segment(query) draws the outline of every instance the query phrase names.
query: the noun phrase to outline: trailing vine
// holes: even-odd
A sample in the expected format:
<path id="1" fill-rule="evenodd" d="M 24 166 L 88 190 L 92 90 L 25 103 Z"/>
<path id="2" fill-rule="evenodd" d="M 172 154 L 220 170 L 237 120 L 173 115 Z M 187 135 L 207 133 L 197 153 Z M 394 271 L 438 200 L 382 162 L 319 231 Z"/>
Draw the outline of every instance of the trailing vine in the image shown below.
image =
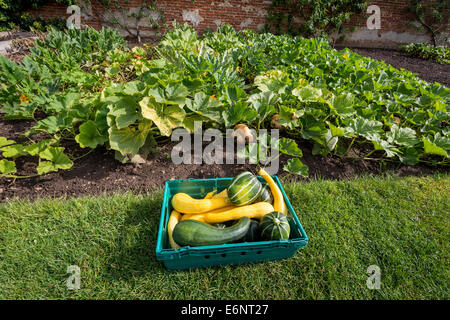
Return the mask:
<path id="1" fill-rule="evenodd" d="M 63 29 L 65 26 L 65 20 L 60 18 L 45 20 L 38 17 L 33 17 L 29 14 L 25 12 L 30 9 L 38 9 L 51 0 L 0 0 L 0 31 L 9 30 L 16 28 L 24 30 L 30 30 L 31 27 L 42 31 L 47 26 L 55 26 L 59 29 Z M 61 3 L 68 6 L 74 4 L 75 0 L 54 0 L 58 3 Z"/>
<path id="2" fill-rule="evenodd" d="M 425 0 L 411 0 L 409 10 L 413 12 L 417 20 L 424 29 L 430 34 L 433 45 L 435 46 L 438 44 L 440 35 L 448 28 L 450 21 L 450 2 L 447 0 L 423 1 Z M 448 39 L 444 39 L 445 42 Z"/>
<path id="3" fill-rule="evenodd" d="M 267 18 L 266 30 L 275 33 L 287 32 L 293 35 L 300 35 L 308 37 L 326 36 L 334 32 L 341 33 L 344 29 L 344 23 L 349 21 L 352 15 L 363 12 L 367 5 L 366 0 L 324 0 L 320 1 L 314 0 L 272 0 L 272 6 L 269 10 Z M 295 17 L 298 17 L 300 21 L 295 21 Z"/>
<path id="4" fill-rule="evenodd" d="M 157 31 L 163 27 L 167 27 L 164 17 L 164 11 L 157 6 L 158 0 L 144 0 L 136 7 L 131 8 L 126 5 L 130 3 L 130 0 L 56 0 L 56 2 L 69 6 L 74 4 L 80 6 L 84 18 L 99 20 L 102 24 L 119 30 L 125 32 L 128 36 L 136 39 L 141 43 L 142 29 L 145 26 Z M 34 29 L 38 31 L 44 31 L 47 26 L 56 26 L 58 30 L 66 28 L 66 20 L 62 18 L 45 20 L 31 15 L 25 12 L 30 9 L 38 9 L 51 0 L 0 0 L 0 31 L 18 28 L 24 30 Z"/>
<path id="5" fill-rule="evenodd" d="M 142 24 L 156 30 L 167 26 L 164 17 L 164 11 L 157 6 L 158 0 L 143 0 L 139 7 L 131 9 L 123 5 L 125 3 L 129 3 L 129 0 L 81 0 L 83 3 L 82 11 L 84 15 L 90 18 L 98 19 L 101 23 L 110 27 L 118 29 L 127 33 L 127 35 L 138 40 L 141 44 L 142 30 Z"/>

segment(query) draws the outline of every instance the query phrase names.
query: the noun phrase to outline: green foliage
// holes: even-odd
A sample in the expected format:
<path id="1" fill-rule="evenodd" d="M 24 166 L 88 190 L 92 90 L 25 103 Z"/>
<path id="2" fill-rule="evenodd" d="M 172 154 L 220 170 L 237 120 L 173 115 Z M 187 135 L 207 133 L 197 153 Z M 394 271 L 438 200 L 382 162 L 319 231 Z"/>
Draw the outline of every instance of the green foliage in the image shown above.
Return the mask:
<path id="1" fill-rule="evenodd" d="M 17 27 L 24 30 L 28 30 L 32 27 L 35 29 L 43 31 L 48 27 L 53 26 L 63 30 L 65 27 L 65 19 L 54 19 L 44 20 L 38 17 L 32 17 L 24 11 L 31 9 L 37 9 L 50 1 L 48 0 L 0 0 L 0 31 L 7 30 Z M 68 6 L 74 4 L 75 0 L 56 0 L 57 3 L 61 3 Z"/>
<path id="2" fill-rule="evenodd" d="M 3 160 L 0 160 L 0 177 L 9 176 L 12 174 L 16 173 L 16 170 L 15 163 L 16 162 L 5 159 L 1 159 Z"/>
<path id="3" fill-rule="evenodd" d="M 4 119 L 33 119 L 36 111 L 45 116 L 23 135 L 32 139 L 35 134 L 44 132 L 52 137 L 52 147 L 58 148 L 62 139 L 75 141 L 83 148 L 91 149 L 104 147 L 115 151 L 117 159 L 123 162 L 138 154 L 148 154 L 155 146 L 155 138 L 169 136 L 175 128 L 185 128 L 192 133 L 195 121 L 201 121 L 203 128 L 218 128 L 224 130 L 242 122 L 259 132 L 271 127 L 276 118 L 282 134 L 279 139 L 262 134 L 239 154 L 255 161 L 267 161 L 276 156 L 267 153 L 268 146 L 291 158 L 284 169 L 295 174 L 307 175 L 307 167 L 301 163 L 302 151 L 298 143 L 311 145 L 314 154 L 397 162 L 412 165 L 421 162 L 438 165 L 448 165 L 450 149 L 448 123 L 449 88 L 420 80 L 411 72 L 396 69 L 382 62 L 361 56 L 349 50 L 335 51 L 326 40 L 320 38 L 308 39 L 286 35 L 258 34 L 252 31 L 237 32 L 227 25 L 203 37 L 198 36 L 192 27 L 176 25 L 173 30 L 168 31 L 156 48 L 140 47 L 129 50 L 118 32 L 106 29 L 99 31 L 89 28 L 85 30 L 51 31 L 46 39 L 37 41 L 28 56 L 18 65 L 0 56 L 1 79 L 0 104 Z M 4 145 L 3 156 L 11 161 L 25 155 L 39 157 L 39 172 L 68 168 L 72 160 L 61 156 L 50 157 L 42 146 L 28 145 Z M 13 170 L 10 163 L 3 162 L 5 172 Z"/>
<path id="4" fill-rule="evenodd" d="M 93 105 L 98 103 L 97 99 L 89 95 L 98 90 L 105 79 L 98 76 L 95 71 L 89 70 L 94 64 L 105 61 L 107 55 L 113 50 L 126 47 L 126 42 L 116 31 L 105 29 L 98 31 L 91 28 L 84 30 L 68 30 L 62 32 L 52 28 L 49 34 L 45 39 L 36 41 L 34 46 L 30 48 L 31 55 L 25 57 L 22 63 L 17 64 L 0 55 L 0 90 L 0 102 L 3 106 L 0 110 L 4 115 L 3 120 L 22 119 L 33 119 L 37 111 L 44 113 L 47 117 L 37 122 L 25 135 L 30 136 L 36 133 L 45 132 L 53 136 L 51 142 L 45 140 L 37 143 L 22 144 L 0 137 L 0 150 L 4 159 L 1 175 L 17 178 L 10 169 L 14 159 L 20 156 L 32 156 L 38 158 L 37 174 L 42 174 L 72 167 L 73 163 L 63 152 L 64 148 L 58 146 L 60 139 L 74 138 L 82 147 L 94 148 L 103 144 L 108 140 L 101 131 L 100 112 L 94 113 Z M 83 90 L 88 90 L 89 94 L 84 93 Z"/>
<path id="5" fill-rule="evenodd" d="M 141 44 L 141 32 L 142 26 L 149 27 L 154 30 L 156 34 L 160 34 L 159 29 L 163 27 L 167 27 L 164 16 L 164 10 L 158 7 L 158 0 L 142 0 L 133 4 L 133 10 L 130 10 L 130 6 L 126 5 L 129 1 L 117 0 L 100 0 L 101 7 L 97 6 L 99 1 L 83 0 L 84 6 L 90 9 L 84 11 L 84 13 L 93 18 L 100 20 L 103 24 L 121 31 L 134 38 Z"/>
<path id="6" fill-rule="evenodd" d="M 84 148 L 88 147 L 89 148 L 94 149 L 98 146 L 103 145 L 107 140 L 107 138 L 101 135 L 99 131 L 95 122 L 91 120 L 89 120 L 81 125 L 80 124 L 79 131 L 80 132 L 75 138 L 76 142 L 78 142 L 81 147 Z"/>
<path id="7" fill-rule="evenodd" d="M 304 177 L 308 177 L 309 175 L 308 171 L 308 167 L 303 164 L 298 158 L 292 158 L 287 161 L 287 164 L 282 168 L 286 171 L 290 173 L 300 175 Z"/>
<path id="8" fill-rule="evenodd" d="M 272 0 L 272 7 L 267 18 L 266 29 L 272 32 L 279 33 L 283 31 L 287 31 L 291 34 L 309 37 L 326 36 L 335 31 L 339 32 L 342 31 L 344 23 L 349 21 L 352 15 L 363 12 L 367 4 L 366 0 L 324 0 L 320 1 L 312 0 Z M 298 27 L 294 21 L 294 17 L 300 17 L 303 21 Z M 286 14 L 283 12 L 287 10 Z"/>
<path id="9" fill-rule="evenodd" d="M 69 169 L 72 167 L 73 163 L 65 153 L 63 147 L 54 147 L 53 145 L 57 141 L 48 140 L 44 140 L 37 143 L 33 143 L 25 145 L 17 143 L 12 140 L 8 140 L 3 137 L 0 137 L 0 152 L 2 152 L 3 159 L 0 160 L 0 177 L 24 178 L 26 176 L 16 176 L 15 174 L 17 171 L 15 163 L 15 158 L 22 156 L 32 156 L 38 158 L 39 163 L 36 169 L 38 175 L 44 174 L 61 169 Z"/>
<path id="10" fill-rule="evenodd" d="M 450 22 L 450 2 L 445 0 L 437 0 L 433 1 L 425 0 L 410 0 L 410 4 L 409 9 L 414 14 L 416 18 L 420 23 L 423 28 L 431 35 L 432 39 L 433 45 L 436 46 L 438 41 L 438 37 L 443 33 L 448 26 Z"/>
<path id="11" fill-rule="evenodd" d="M 437 62 L 441 64 L 450 64 L 450 48 L 442 46 L 435 46 L 427 44 L 421 43 L 411 43 L 400 47 L 400 50 L 405 52 L 409 54 L 410 56 L 433 61 Z"/>

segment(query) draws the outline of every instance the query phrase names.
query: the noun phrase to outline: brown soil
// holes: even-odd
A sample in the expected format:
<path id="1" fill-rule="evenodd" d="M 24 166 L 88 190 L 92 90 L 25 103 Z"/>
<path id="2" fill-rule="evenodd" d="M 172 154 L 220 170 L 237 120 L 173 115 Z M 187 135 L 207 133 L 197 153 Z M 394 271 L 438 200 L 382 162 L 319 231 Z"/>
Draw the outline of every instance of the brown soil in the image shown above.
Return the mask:
<path id="1" fill-rule="evenodd" d="M 175 142 L 161 144 L 158 152 L 154 155 L 149 157 L 145 164 L 122 164 L 114 159 L 114 151 L 99 148 L 76 161 L 72 169 L 26 179 L 0 179 L 0 202 L 4 202 L 14 197 L 27 198 L 68 196 L 97 195 L 119 191 L 131 190 L 137 192 L 148 192 L 163 187 L 165 181 L 173 179 L 206 178 L 229 177 L 236 175 L 240 171 L 246 169 L 256 172 L 256 165 L 225 165 L 189 164 L 175 165 L 169 157 Z M 297 141 L 304 154 L 302 162 L 309 167 L 310 179 L 345 179 L 366 174 L 378 175 L 388 171 L 397 176 L 432 174 L 436 172 L 450 172 L 449 168 L 436 168 L 423 165 L 413 166 L 404 166 L 397 163 L 385 163 L 347 159 L 331 156 L 326 157 L 312 155 L 310 142 L 306 141 Z M 27 121 L 2 121 L 0 125 L 0 135 L 11 139 L 17 136 L 16 132 L 23 132 L 32 125 Z M 16 164 L 20 175 L 34 175 L 37 164 L 36 158 L 28 157 L 16 159 Z M 73 157 L 78 157 L 87 153 L 74 143 L 65 146 L 67 151 Z M 280 178 L 287 174 L 281 169 L 286 162 L 287 158 L 281 157 L 279 174 Z"/>
<path id="2" fill-rule="evenodd" d="M 161 143 L 158 154 L 150 156 L 146 164 L 122 164 L 115 160 L 113 152 L 104 148 L 99 148 L 77 160 L 71 170 L 55 172 L 42 176 L 25 179 L 0 179 L 0 202 L 4 202 L 14 197 L 28 198 L 93 195 L 129 190 L 137 192 L 146 192 L 163 187 L 166 180 L 174 179 L 231 177 L 241 170 L 245 169 L 256 170 L 256 165 L 174 165 L 170 157 L 170 153 L 175 143 Z M 436 172 L 450 172 L 450 168 L 440 168 L 423 165 L 411 166 L 406 166 L 396 163 L 344 159 L 333 156 L 324 157 L 312 155 L 312 145 L 306 141 L 297 141 L 304 154 L 302 162 L 309 167 L 310 179 L 345 179 L 366 174 L 378 175 L 388 172 L 398 176 L 432 174 Z M 398 68 L 404 68 L 418 73 L 421 78 L 428 81 L 436 81 L 450 86 L 450 73 L 449 66 L 443 66 L 432 62 L 410 58 L 384 50 L 364 49 L 354 49 L 360 54 L 382 59 Z M 34 124 L 29 121 L 3 121 L 0 115 L 0 136 L 20 141 L 18 136 Z M 33 175 L 38 162 L 33 158 L 24 157 L 16 160 L 19 175 Z M 86 154 L 86 150 L 80 148 L 74 143 L 65 145 L 66 151 L 74 158 Z M 287 159 L 281 157 L 279 176 L 286 176 L 282 169 Z"/>

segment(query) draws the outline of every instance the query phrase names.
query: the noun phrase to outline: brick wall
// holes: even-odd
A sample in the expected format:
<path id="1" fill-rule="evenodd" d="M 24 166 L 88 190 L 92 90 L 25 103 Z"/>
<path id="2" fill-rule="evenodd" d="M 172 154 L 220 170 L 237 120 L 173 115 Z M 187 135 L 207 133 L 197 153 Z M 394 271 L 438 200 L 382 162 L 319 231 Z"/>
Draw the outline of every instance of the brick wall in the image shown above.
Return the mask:
<path id="1" fill-rule="evenodd" d="M 158 0 L 158 8 L 163 9 L 165 22 L 170 26 L 175 19 L 181 23 L 187 22 L 191 24 L 200 32 L 210 29 L 215 29 L 222 23 L 228 23 L 232 25 L 238 30 L 249 28 L 256 30 L 262 30 L 266 21 L 267 10 L 271 7 L 271 0 L 219 0 L 215 1 L 207 0 Z M 354 15 L 348 26 L 356 28 L 354 32 L 347 34 L 343 44 L 350 46 L 373 47 L 395 47 L 401 44 L 412 42 L 423 42 L 431 40 L 424 31 L 419 31 L 410 25 L 414 20 L 413 16 L 408 10 L 409 0 L 371 0 L 370 4 L 378 5 L 381 10 L 381 30 L 367 30 L 365 15 Z M 31 14 L 43 18 L 64 18 L 70 16 L 66 12 L 66 7 L 56 3 L 49 3 L 37 10 L 30 10 Z M 83 15 L 84 22 L 99 29 L 102 25 L 99 12 L 106 12 L 98 3 L 92 8 L 85 8 L 82 12 L 88 12 L 88 15 Z M 144 22 L 139 26 L 143 37 L 154 37 L 158 34 Z M 122 2 L 122 7 L 132 11 L 140 7 L 141 0 L 130 0 Z M 135 21 L 131 19 L 129 24 L 133 25 Z M 158 31 L 164 33 L 164 28 Z"/>

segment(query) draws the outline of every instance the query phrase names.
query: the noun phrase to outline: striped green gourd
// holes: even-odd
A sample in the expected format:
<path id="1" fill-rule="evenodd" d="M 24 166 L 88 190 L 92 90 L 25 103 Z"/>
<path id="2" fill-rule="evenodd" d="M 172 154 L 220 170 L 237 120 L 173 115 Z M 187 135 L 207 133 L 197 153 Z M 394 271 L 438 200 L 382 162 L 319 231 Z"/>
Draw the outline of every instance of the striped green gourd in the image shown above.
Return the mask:
<path id="1" fill-rule="evenodd" d="M 288 220 L 286 216 L 282 213 L 275 211 L 265 215 L 262 219 L 260 224 L 261 236 L 264 239 L 268 240 L 272 240 L 289 239 L 290 229 L 290 225 Z"/>
<path id="2" fill-rule="evenodd" d="M 271 193 L 270 188 L 267 183 L 262 183 L 263 187 L 258 198 L 257 202 L 267 202 L 271 204 L 273 204 L 273 198 Z"/>
<path id="3" fill-rule="evenodd" d="M 242 206 L 246 205 L 251 204 L 257 200 L 260 194 L 262 187 L 262 185 L 255 175 L 248 171 L 244 171 L 234 177 L 230 185 L 228 186 L 227 191 L 229 200 L 236 206 Z"/>

